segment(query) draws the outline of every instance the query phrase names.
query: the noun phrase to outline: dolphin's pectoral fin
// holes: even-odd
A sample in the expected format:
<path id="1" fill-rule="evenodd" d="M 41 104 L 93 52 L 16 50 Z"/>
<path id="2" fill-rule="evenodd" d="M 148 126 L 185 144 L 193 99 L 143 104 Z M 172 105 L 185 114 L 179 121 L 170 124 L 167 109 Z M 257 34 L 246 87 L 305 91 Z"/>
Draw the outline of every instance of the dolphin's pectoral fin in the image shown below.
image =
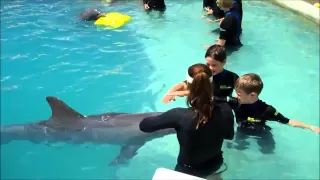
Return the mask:
<path id="1" fill-rule="evenodd" d="M 110 164 L 109 162 L 109 166 L 113 166 L 121 164 L 125 164 L 137 154 L 137 150 L 144 145 L 142 144 L 138 144 L 140 145 L 128 145 L 122 146 L 120 153 Z"/>

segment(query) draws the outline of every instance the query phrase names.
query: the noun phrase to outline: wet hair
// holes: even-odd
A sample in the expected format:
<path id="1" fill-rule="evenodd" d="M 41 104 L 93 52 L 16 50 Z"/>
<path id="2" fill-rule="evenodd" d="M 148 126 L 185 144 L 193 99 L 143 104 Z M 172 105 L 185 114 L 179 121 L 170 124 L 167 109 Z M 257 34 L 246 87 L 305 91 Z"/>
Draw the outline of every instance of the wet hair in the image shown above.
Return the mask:
<path id="1" fill-rule="evenodd" d="M 263 88 L 263 83 L 259 75 L 258 75 L 254 73 L 249 73 L 241 76 L 236 80 L 235 84 L 235 88 L 243 91 L 247 94 L 249 94 L 253 92 L 257 94 L 258 95 L 260 94 Z"/>
<path id="2" fill-rule="evenodd" d="M 211 77 L 212 79 L 212 73 L 210 69 L 207 65 L 199 63 L 200 64 L 195 64 L 189 67 L 188 70 L 188 75 L 191 79 L 192 77 L 192 82 L 188 81 L 187 85 L 189 90 L 189 94 L 187 97 L 187 105 L 192 108 L 192 109 L 195 113 L 194 119 L 196 119 L 197 123 L 196 129 L 198 129 L 199 125 L 201 124 L 205 124 L 211 116 L 211 114 L 213 106 L 213 101 L 212 99 L 213 95 L 212 84 L 210 80 Z"/>
<path id="3" fill-rule="evenodd" d="M 86 9 L 85 8 L 85 12 L 84 10 L 81 14 L 80 12 L 80 17 L 82 20 L 89 21 L 97 20 L 98 19 L 104 15 L 100 9 L 94 7 L 90 7 Z"/>
<path id="4" fill-rule="evenodd" d="M 215 45 L 210 46 L 207 50 L 205 54 L 205 58 L 210 57 L 213 59 L 222 63 L 226 61 L 227 56 L 225 47 L 220 45 L 215 44 Z"/>
<path id="5" fill-rule="evenodd" d="M 224 8 L 224 9 L 228 8 L 232 8 L 233 6 L 233 0 L 217 0 L 217 2 L 216 2 L 218 7 L 221 9 Z"/>

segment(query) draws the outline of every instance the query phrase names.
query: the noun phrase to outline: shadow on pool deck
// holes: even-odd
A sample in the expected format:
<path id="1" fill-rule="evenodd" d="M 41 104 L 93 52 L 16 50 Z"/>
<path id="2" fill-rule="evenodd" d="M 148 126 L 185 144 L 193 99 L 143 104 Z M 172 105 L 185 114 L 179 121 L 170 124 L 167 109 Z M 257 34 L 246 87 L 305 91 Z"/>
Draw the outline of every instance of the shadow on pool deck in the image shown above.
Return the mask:
<path id="1" fill-rule="evenodd" d="M 320 1 L 318 0 L 302 0 L 309 3 L 310 4 L 314 5 L 316 3 L 320 3 Z"/>

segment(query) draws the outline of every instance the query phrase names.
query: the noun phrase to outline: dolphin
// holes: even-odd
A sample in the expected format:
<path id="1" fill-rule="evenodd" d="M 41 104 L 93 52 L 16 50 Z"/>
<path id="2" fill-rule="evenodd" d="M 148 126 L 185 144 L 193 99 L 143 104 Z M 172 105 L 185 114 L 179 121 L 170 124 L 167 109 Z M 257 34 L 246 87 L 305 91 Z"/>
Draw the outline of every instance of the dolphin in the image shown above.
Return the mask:
<path id="1" fill-rule="evenodd" d="M 48 120 L 43 120 L 36 122 L 25 124 L 16 124 L 4 126 L 1 126 L 1 146 L 15 140 L 24 140 L 36 143 L 47 143 L 64 142 L 72 144 L 82 144 L 86 143 L 101 144 L 111 144 L 120 145 L 121 149 L 119 154 L 113 161 L 109 163 L 109 166 L 125 164 L 137 154 L 137 150 L 145 144 L 145 143 L 154 139 L 163 137 L 167 135 L 175 133 L 175 129 L 168 129 L 157 131 L 153 133 L 145 133 L 139 130 L 139 124 L 143 118 L 162 114 L 162 112 L 138 113 L 121 113 L 113 112 L 101 114 L 85 116 L 76 111 L 61 100 L 53 96 L 48 96 L 46 99 L 51 108 L 52 114 Z"/>

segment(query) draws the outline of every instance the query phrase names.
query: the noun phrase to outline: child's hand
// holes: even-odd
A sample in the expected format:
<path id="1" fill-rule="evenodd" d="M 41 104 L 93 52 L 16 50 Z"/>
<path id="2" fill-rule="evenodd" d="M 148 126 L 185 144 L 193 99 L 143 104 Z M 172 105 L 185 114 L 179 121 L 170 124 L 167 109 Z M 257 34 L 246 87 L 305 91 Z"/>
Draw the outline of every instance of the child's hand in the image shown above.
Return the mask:
<path id="1" fill-rule="evenodd" d="M 315 128 L 314 126 L 310 128 L 311 130 L 317 133 L 320 133 L 320 128 L 316 127 Z"/>
<path id="2" fill-rule="evenodd" d="M 217 22 L 221 23 L 224 18 L 220 18 L 222 19 L 210 20 L 212 19 L 206 19 L 208 23 L 209 22 L 213 23 Z"/>
<path id="3" fill-rule="evenodd" d="M 149 8 L 148 4 L 144 4 L 144 8 L 146 9 L 150 9 Z"/>
<path id="4" fill-rule="evenodd" d="M 167 94 L 163 97 L 162 101 L 164 101 L 162 102 L 166 104 L 173 100 L 174 102 L 175 100 L 175 96 L 172 96 Z"/>
<path id="5" fill-rule="evenodd" d="M 216 22 L 216 20 L 206 19 L 207 22 L 212 23 Z"/>
<path id="6" fill-rule="evenodd" d="M 207 15 L 209 15 L 213 14 L 213 10 L 210 8 L 206 7 L 204 8 L 207 12 Z"/>
<path id="7" fill-rule="evenodd" d="M 224 19 L 225 18 L 221 18 L 217 20 L 219 21 L 218 22 L 221 24 L 221 23 Z"/>

